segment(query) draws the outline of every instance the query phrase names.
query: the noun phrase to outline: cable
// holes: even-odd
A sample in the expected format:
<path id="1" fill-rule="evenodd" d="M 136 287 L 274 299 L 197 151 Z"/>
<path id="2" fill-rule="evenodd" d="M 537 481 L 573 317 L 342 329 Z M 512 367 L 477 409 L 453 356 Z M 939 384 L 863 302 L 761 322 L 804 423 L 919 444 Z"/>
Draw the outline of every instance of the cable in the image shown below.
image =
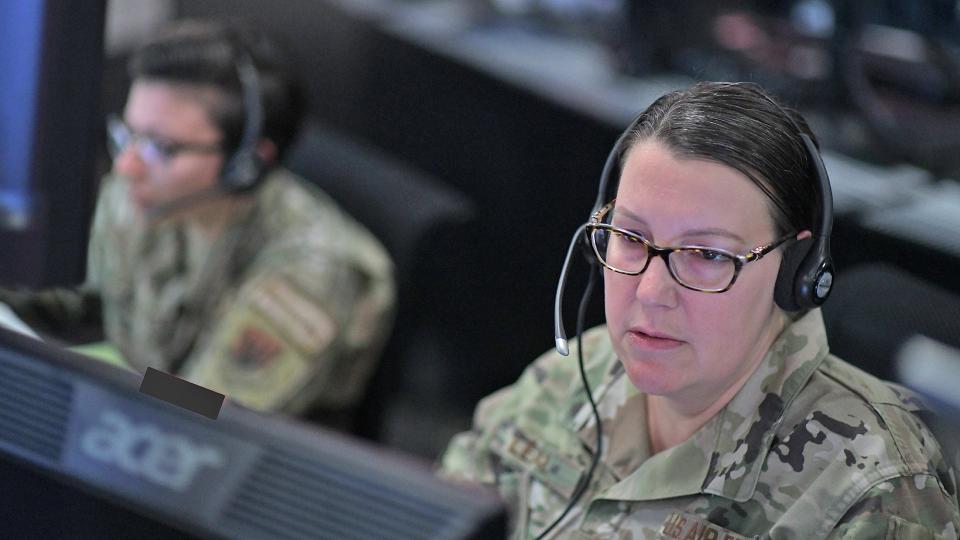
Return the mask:
<path id="1" fill-rule="evenodd" d="M 554 529 L 554 527 L 562 521 L 584 493 L 588 487 L 602 452 L 602 425 L 595 401 L 593 397 L 585 371 L 584 363 L 582 338 L 584 331 L 585 314 L 596 281 L 597 271 L 597 264 L 591 264 L 588 282 L 584 291 L 578 310 L 576 329 L 578 341 L 578 362 L 582 383 L 593 412 L 596 426 L 596 448 L 589 468 L 586 475 L 577 487 L 564 511 L 535 540 L 541 540 Z"/>

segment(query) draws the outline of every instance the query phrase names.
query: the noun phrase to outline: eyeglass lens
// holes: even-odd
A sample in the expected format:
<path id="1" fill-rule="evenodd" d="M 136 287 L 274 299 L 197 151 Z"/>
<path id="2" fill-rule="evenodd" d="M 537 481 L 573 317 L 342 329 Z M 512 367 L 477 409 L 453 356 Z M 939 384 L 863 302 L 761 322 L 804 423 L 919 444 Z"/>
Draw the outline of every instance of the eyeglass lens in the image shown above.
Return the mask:
<path id="1" fill-rule="evenodd" d="M 672 276 L 683 285 L 700 290 L 711 291 L 721 290 L 730 285 L 736 273 L 737 266 L 734 258 L 722 252 L 703 248 L 688 247 L 674 249 L 667 257 Z M 591 238 L 595 251 L 605 265 L 621 272 L 635 274 L 645 271 L 651 250 L 645 242 L 638 236 L 607 228 L 597 228 L 592 231 Z"/>
<path id="2" fill-rule="evenodd" d="M 157 163 L 169 158 L 168 154 L 159 142 L 150 137 L 136 134 L 121 120 L 112 117 L 108 122 L 107 130 L 108 136 L 108 147 L 111 157 L 115 159 L 126 150 L 129 145 L 136 144 L 135 148 L 142 159 L 149 163 Z"/>

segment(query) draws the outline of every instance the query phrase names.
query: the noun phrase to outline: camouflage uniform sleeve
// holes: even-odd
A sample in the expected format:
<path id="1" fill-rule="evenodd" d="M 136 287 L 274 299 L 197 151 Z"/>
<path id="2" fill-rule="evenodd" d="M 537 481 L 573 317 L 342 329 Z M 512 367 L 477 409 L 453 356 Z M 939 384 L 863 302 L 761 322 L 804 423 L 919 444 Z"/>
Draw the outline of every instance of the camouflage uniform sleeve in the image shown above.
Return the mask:
<path id="1" fill-rule="evenodd" d="M 25 289 L 0 289 L 0 301 L 5 303 L 28 324 L 43 332 L 59 334 L 81 327 L 100 327 L 102 323 L 100 290 L 98 284 L 102 268 L 102 255 L 105 249 L 105 237 L 112 221 L 108 208 L 114 197 L 110 189 L 103 189 L 99 195 L 88 245 L 87 280 L 79 286 L 72 288 L 59 288 L 33 291 Z"/>
<path id="2" fill-rule="evenodd" d="M 523 413 L 525 401 L 536 398 L 540 391 L 536 363 L 528 368 L 515 383 L 492 394 L 481 400 L 475 411 L 472 429 L 454 436 L 440 459 L 437 474 L 442 478 L 453 481 L 480 485 L 497 492 L 509 510 L 509 530 L 516 530 L 522 505 L 523 473 L 508 466 L 493 449 L 493 443 L 503 423 Z"/>
<path id="3" fill-rule="evenodd" d="M 521 418 L 537 414 L 531 411 L 544 403 L 555 403 L 568 392 L 571 384 L 577 384 L 576 364 L 550 350 L 529 366 L 515 383 L 482 399 L 475 410 L 472 430 L 455 435 L 438 462 L 438 475 L 451 480 L 475 483 L 497 488 L 501 496 L 511 508 L 518 499 L 518 473 L 502 461 L 494 449 L 495 440 L 506 425 L 515 425 Z M 572 343 L 571 347 L 575 352 L 576 345 Z"/>
<path id="4" fill-rule="evenodd" d="M 851 507 L 828 538 L 835 539 L 874 539 L 878 538 L 912 540 L 927 539 L 956 539 L 960 525 L 959 509 L 955 496 L 945 492 L 935 476 L 927 474 L 919 474 L 912 476 L 899 477 L 880 483 L 869 490 Z M 954 489 L 952 485 L 945 489 Z"/>
<path id="5" fill-rule="evenodd" d="M 87 286 L 81 286 L 75 289 L 63 288 L 32 291 L 23 289 L 11 290 L 0 290 L 0 300 L 10 306 L 13 311 L 29 325 L 42 333 L 51 333 L 57 336 L 80 327 L 99 326 L 101 322 L 100 315 L 100 297 L 98 292 Z"/>
<path id="6" fill-rule="evenodd" d="M 440 459 L 438 475 L 453 480 L 493 485 L 496 481 L 489 444 L 490 432 L 496 424 L 495 420 L 510 414 L 512 401 L 511 393 L 520 392 L 527 378 L 526 374 L 512 386 L 500 390 L 483 399 L 478 405 L 475 411 L 472 429 L 454 436 Z"/>
<path id="7" fill-rule="evenodd" d="M 309 407 L 318 406 L 328 410 L 341 410 L 355 403 L 361 395 L 388 332 L 393 302 L 392 282 L 382 283 L 348 264 L 306 256 L 298 261 L 288 261 L 256 274 L 241 285 L 235 297 L 222 307 L 221 315 L 180 372 L 188 378 L 253 408 L 298 413 Z"/>
<path id="8" fill-rule="evenodd" d="M 524 413 L 527 403 L 537 400 L 544 390 L 543 385 L 545 374 L 544 364 L 550 360 L 553 354 L 547 353 L 525 369 L 520 378 L 513 384 L 497 391 L 481 400 L 475 409 L 472 430 L 455 435 L 441 457 L 439 464 L 438 474 L 449 479 L 492 485 L 499 483 L 497 466 L 491 446 L 492 439 L 504 421 Z"/>

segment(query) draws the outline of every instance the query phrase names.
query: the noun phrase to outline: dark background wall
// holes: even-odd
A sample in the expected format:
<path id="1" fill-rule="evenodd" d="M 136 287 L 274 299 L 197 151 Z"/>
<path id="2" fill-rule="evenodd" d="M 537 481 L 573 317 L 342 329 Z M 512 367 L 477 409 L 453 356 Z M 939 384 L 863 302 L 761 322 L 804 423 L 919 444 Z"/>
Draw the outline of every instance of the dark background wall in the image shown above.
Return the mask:
<path id="1" fill-rule="evenodd" d="M 91 219 L 95 188 L 96 141 L 100 140 L 100 91 L 105 1 L 97 0 L 71 5 L 51 0 L 11 0 L 4 4 L 5 15 L 0 25 L 0 31 L 5 37 L 0 47 L 0 97 L 2 122 L 0 160 L 0 247 L 5 264 L 0 265 L 0 284 L 36 287 L 77 283 L 83 279 L 88 225 Z"/>
<path id="2" fill-rule="evenodd" d="M 698 32 L 692 27 L 676 34 L 635 8 L 601 40 L 578 28 L 564 37 L 539 24 L 473 16 L 489 1 L 420 2 L 396 0 L 183 0 L 170 3 L 173 17 L 240 16 L 262 27 L 289 52 L 307 88 L 310 130 L 290 163 L 322 186 L 385 240 L 401 267 L 401 316 L 374 387 L 363 434 L 428 455 L 438 452 L 452 431 L 466 428 L 473 405 L 482 396 L 513 381 L 532 359 L 553 346 L 553 302 L 557 278 L 571 234 L 588 216 L 606 154 L 629 119 L 661 93 L 704 77 L 737 76 L 742 66 L 728 59 L 700 64 L 702 57 L 674 41 Z M 956 239 L 960 201 L 955 181 L 920 165 L 900 166 L 911 155 L 870 141 L 871 125 L 836 77 L 817 94 L 835 101 L 826 109 L 790 93 L 790 81 L 767 73 L 765 81 L 799 104 L 823 141 L 838 210 L 833 247 L 846 299 L 843 313 L 856 312 L 855 301 L 872 293 L 854 288 L 860 283 L 890 283 L 890 278 L 844 282 L 844 271 L 865 264 L 885 263 L 936 285 L 910 288 L 937 297 L 960 293 L 960 243 Z M 102 4 L 93 3 L 82 39 L 73 39 L 72 28 L 46 29 L 60 37 L 47 54 L 64 70 L 47 76 L 43 99 L 53 100 L 39 125 L 61 139 L 98 142 L 70 147 L 36 166 L 62 169 L 68 163 L 85 174 L 76 182 L 42 181 L 49 204 L 68 211 L 71 221 L 52 221 L 34 241 L 17 240 L 17 272 L 38 284 L 79 282 L 96 175 L 92 155 L 102 139 L 102 113 L 121 109 L 125 97 L 124 50 L 107 51 L 102 89 L 97 88 L 101 43 L 90 39 L 91 32 L 102 38 Z M 570 334 L 585 273 L 579 264 L 570 278 L 563 314 Z M 73 99 L 88 99 L 102 96 L 103 106 L 78 107 Z M 595 297 L 588 324 L 601 321 L 601 302 Z M 960 321 L 951 321 L 937 332 L 960 335 Z M 879 326 L 864 334 L 849 328 L 848 335 L 892 335 Z M 669 21 L 677 8 L 653 1 Z M 59 50 L 76 51 L 77 62 L 65 64 Z M 643 35 L 617 33 L 631 24 L 644 30 Z M 624 59 L 639 46 L 653 52 Z M 889 362 L 894 345 L 886 345 L 882 362 Z M 58 180 L 68 176 L 61 172 L 38 177 Z"/>

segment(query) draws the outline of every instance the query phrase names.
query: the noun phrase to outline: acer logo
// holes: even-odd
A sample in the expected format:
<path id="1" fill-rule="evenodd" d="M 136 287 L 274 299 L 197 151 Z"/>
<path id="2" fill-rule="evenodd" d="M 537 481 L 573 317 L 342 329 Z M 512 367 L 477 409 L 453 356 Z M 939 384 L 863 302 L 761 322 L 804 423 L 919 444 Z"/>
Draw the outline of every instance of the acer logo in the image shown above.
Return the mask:
<path id="1" fill-rule="evenodd" d="M 155 425 L 148 423 L 137 424 L 121 412 L 114 410 L 106 410 L 101 413 L 98 423 L 82 434 L 80 440 L 80 447 L 88 457 L 101 462 L 114 465 L 130 475 L 144 478 L 156 484 L 178 491 L 185 491 L 191 484 L 202 467 L 221 467 L 226 461 L 223 453 L 213 446 L 197 444 L 181 434 L 164 432 Z"/>

